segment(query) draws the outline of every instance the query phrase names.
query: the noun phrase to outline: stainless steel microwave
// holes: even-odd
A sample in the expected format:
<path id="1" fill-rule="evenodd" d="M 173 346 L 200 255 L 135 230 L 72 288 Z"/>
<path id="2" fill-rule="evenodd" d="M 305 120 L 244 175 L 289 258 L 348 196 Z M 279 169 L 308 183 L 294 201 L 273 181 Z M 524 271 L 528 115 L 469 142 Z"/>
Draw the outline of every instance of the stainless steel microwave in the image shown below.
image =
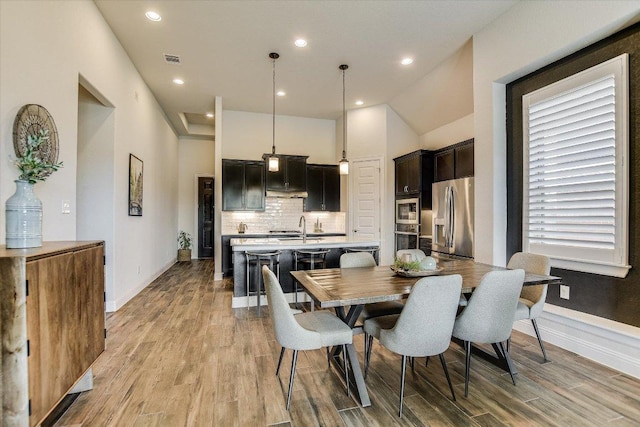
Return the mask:
<path id="1" fill-rule="evenodd" d="M 420 198 L 411 198 L 409 199 L 396 199 L 396 224 L 420 224 Z"/>

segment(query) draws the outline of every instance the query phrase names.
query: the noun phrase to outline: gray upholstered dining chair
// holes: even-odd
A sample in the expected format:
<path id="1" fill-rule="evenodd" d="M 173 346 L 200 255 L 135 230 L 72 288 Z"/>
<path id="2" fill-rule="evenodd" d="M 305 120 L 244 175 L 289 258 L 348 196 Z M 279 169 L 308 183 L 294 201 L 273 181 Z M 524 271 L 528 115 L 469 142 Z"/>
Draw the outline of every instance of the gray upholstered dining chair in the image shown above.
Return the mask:
<path id="1" fill-rule="evenodd" d="M 541 338 L 536 319 L 542 312 L 546 298 L 548 285 L 536 285 L 523 287 L 516 310 L 514 321 L 530 319 L 537 337 L 543 356 L 544 363 L 548 361 L 545 349 Z M 511 269 L 522 269 L 526 272 L 541 275 L 549 275 L 551 266 L 549 258 L 541 255 L 519 252 L 513 255 L 510 259 L 507 267 Z"/>
<path id="2" fill-rule="evenodd" d="M 289 411 L 298 352 L 302 350 L 313 350 L 333 346 L 341 345 L 343 354 L 346 388 L 349 396 L 349 386 L 346 345 L 353 342 L 352 329 L 333 314 L 325 311 L 302 313 L 294 315 L 290 308 L 277 278 L 267 266 L 263 266 L 262 270 L 263 278 L 265 284 L 270 316 L 272 321 L 277 342 L 282 346 L 276 371 L 278 376 L 285 349 L 293 349 L 293 354 L 286 407 Z"/>
<path id="3" fill-rule="evenodd" d="M 525 271 L 519 268 L 518 270 L 510 270 L 492 271 L 486 274 L 472 294 L 466 307 L 456 319 L 452 335 L 464 342 L 466 360 L 465 365 L 465 397 L 468 396 L 472 343 L 487 343 L 493 345 L 499 358 L 505 360 L 508 366 L 512 381 L 515 386 L 514 370 L 510 356 L 504 344 L 510 337 L 519 296 L 523 286 Z"/>
<path id="4" fill-rule="evenodd" d="M 374 337 L 378 338 L 382 345 L 392 351 L 402 355 L 401 385 L 400 392 L 399 416 L 402 417 L 404 387 L 407 357 L 426 357 L 439 355 L 442 366 L 449 385 L 453 400 L 455 401 L 455 395 L 443 354 L 449 347 L 462 285 L 462 277 L 457 275 L 427 277 L 420 279 L 413 287 L 403 310 L 401 314 L 372 318 L 365 321 L 364 329 L 369 338 L 365 350 L 365 373 L 368 369 L 371 353 L 371 344 Z"/>
<path id="5" fill-rule="evenodd" d="M 370 318 L 387 315 L 400 313 L 404 307 L 404 304 L 396 301 L 387 301 L 378 303 L 366 304 L 360 316 L 361 321 L 365 321 Z M 371 253 L 363 252 L 343 253 L 340 258 L 340 268 L 351 268 L 374 267 L 377 265 L 375 259 Z M 367 337 L 365 333 L 365 342 L 367 341 Z"/>
<path id="6" fill-rule="evenodd" d="M 415 261 L 419 262 L 426 258 L 427 256 L 422 250 L 418 249 L 405 249 L 401 250 L 396 251 L 396 258 L 401 260 L 404 255 L 409 255 L 412 257 L 413 261 Z"/>

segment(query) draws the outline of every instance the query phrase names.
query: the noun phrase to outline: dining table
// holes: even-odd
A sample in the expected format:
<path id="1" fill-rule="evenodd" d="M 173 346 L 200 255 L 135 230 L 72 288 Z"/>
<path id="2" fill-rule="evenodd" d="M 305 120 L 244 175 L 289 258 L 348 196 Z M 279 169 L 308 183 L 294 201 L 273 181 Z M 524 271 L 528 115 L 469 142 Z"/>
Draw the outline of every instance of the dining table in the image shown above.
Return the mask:
<path id="1" fill-rule="evenodd" d="M 334 309 L 337 316 L 353 329 L 355 334 L 362 332 L 361 327 L 356 325 L 357 320 L 366 304 L 388 301 L 404 300 L 408 297 L 414 284 L 425 275 L 440 275 L 461 274 L 463 281 L 461 294 L 471 294 L 486 273 L 497 270 L 506 270 L 506 268 L 481 263 L 466 259 L 438 260 L 438 269 L 432 272 L 413 273 L 393 270 L 390 266 L 383 266 L 342 269 L 338 268 L 292 271 L 291 275 L 304 289 L 311 299 L 312 304 L 322 309 Z M 345 347 L 351 371 L 351 378 L 356 388 L 362 406 L 366 407 L 371 405 L 363 374 L 354 345 L 352 344 Z M 562 278 L 555 276 L 526 273 L 523 286 L 542 285 L 562 285 Z M 342 364 L 337 362 L 342 348 L 339 346 L 333 349 L 333 359 L 337 368 L 341 369 Z M 501 362 L 498 357 L 496 362 Z"/>

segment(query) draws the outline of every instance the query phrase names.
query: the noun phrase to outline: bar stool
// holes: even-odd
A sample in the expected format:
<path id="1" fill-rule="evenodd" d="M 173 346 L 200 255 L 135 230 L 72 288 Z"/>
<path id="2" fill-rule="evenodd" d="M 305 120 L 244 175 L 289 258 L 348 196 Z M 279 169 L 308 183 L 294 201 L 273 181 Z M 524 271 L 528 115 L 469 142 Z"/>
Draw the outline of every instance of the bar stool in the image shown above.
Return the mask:
<path id="1" fill-rule="evenodd" d="M 263 287 L 263 280 L 261 272 L 263 266 L 268 266 L 271 271 L 275 272 L 276 276 L 279 278 L 280 251 L 262 252 L 245 251 L 246 263 L 246 279 L 247 301 L 247 310 L 250 307 L 249 300 L 251 293 L 250 284 L 251 286 L 251 277 L 250 275 L 251 267 L 255 267 L 257 271 L 257 284 L 255 293 L 257 294 L 258 317 L 261 313 L 261 305 L 260 301 Z M 277 267 L 275 271 L 273 266 Z"/>
<path id="2" fill-rule="evenodd" d="M 293 252 L 294 256 L 294 270 L 296 271 L 300 269 L 305 270 L 313 270 L 316 268 L 325 268 L 326 264 L 326 255 L 330 251 L 325 249 L 312 249 L 310 250 L 296 250 Z M 298 290 L 297 286 L 298 284 L 297 280 L 294 280 L 294 303 L 296 308 L 298 308 L 298 298 L 297 294 Z M 314 304 L 311 301 L 311 312 L 314 308 Z"/>
<path id="3" fill-rule="evenodd" d="M 343 249 L 343 253 L 359 252 L 366 252 L 371 253 L 371 255 L 375 258 L 377 264 L 378 262 L 378 253 L 380 248 L 376 246 L 374 247 L 361 247 L 345 248 Z"/>

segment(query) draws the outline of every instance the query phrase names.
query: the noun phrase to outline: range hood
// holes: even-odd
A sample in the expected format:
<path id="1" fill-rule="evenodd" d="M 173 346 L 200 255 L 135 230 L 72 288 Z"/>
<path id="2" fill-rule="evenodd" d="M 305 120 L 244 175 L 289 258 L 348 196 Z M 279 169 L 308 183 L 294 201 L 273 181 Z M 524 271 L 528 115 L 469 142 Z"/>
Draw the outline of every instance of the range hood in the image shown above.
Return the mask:
<path id="1" fill-rule="evenodd" d="M 278 154 L 274 156 L 279 159 L 279 171 L 268 171 L 268 159 L 275 155 L 266 153 L 262 155 L 265 164 L 266 175 L 265 190 L 266 197 L 283 198 L 308 198 L 307 185 L 307 168 L 306 163 L 308 156 Z"/>
<path id="2" fill-rule="evenodd" d="M 309 193 L 305 191 L 299 192 L 277 191 L 270 190 L 266 190 L 266 197 L 281 198 L 307 198 Z"/>

